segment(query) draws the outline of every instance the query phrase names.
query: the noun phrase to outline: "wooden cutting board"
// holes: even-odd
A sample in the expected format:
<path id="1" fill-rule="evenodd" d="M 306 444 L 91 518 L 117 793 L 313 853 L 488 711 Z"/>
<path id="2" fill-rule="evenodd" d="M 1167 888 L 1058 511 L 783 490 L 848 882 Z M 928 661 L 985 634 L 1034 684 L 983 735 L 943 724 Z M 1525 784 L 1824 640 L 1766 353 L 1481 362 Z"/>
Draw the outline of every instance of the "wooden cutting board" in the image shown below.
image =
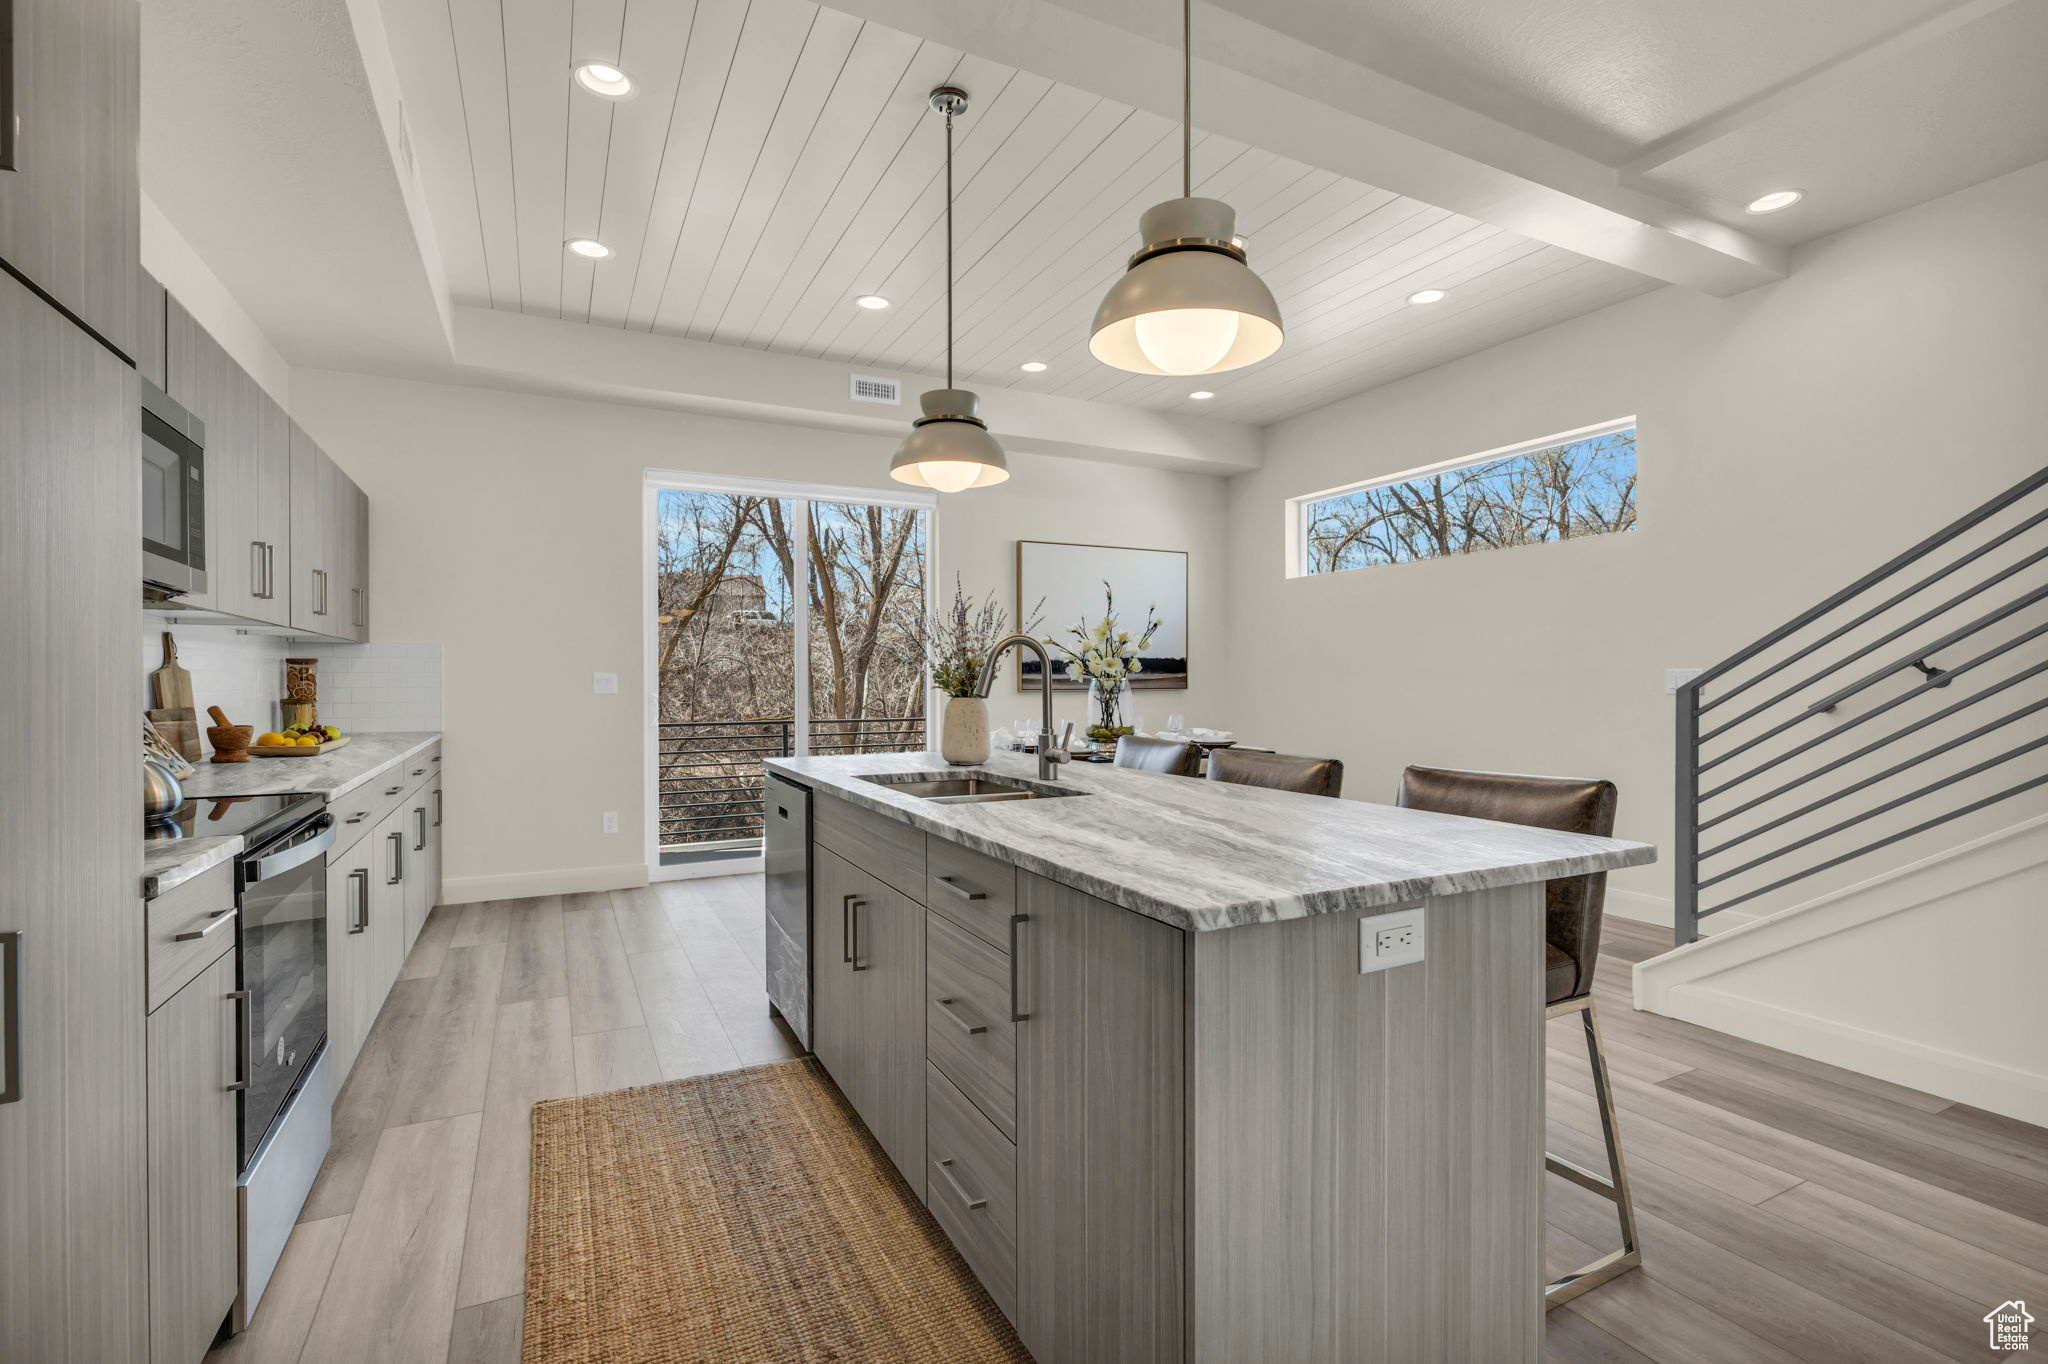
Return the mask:
<path id="1" fill-rule="evenodd" d="M 191 674 L 178 664 L 175 640 L 169 630 L 163 633 L 164 653 L 164 664 L 151 675 L 155 706 L 159 709 L 186 711 L 196 713 Z"/>
<path id="2" fill-rule="evenodd" d="M 202 757 L 200 734 L 190 673 L 178 664 L 175 641 L 171 633 L 167 630 L 164 634 L 164 664 L 150 676 L 155 708 L 146 713 L 167 739 L 190 762 L 197 763 Z"/>

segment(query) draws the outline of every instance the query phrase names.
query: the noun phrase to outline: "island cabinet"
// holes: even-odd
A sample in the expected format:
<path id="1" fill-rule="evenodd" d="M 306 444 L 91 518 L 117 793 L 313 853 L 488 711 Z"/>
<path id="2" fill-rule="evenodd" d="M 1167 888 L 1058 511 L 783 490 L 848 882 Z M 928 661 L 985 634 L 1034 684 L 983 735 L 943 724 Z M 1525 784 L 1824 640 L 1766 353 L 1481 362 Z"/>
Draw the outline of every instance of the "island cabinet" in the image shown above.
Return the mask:
<path id="1" fill-rule="evenodd" d="M 820 1060 L 1041 1364 L 1107 1359 L 1136 1363 L 1184 1360 L 1182 933 L 818 792 L 813 815 L 813 1045 Z"/>
<path id="2" fill-rule="evenodd" d="M 1539 881 L 1272 921 L 1196 928 L 1122 907 L 1057 879 L 1056 848 L 1017 837 L 1047 876 L 814 789 L 814 1044 L 817 1054 L 1040 1364 L 1247 1364 L 1536 1364 L 1542 1346 L 1543 884 Z M 1427 956 L 1392 969 L 1361 970 L 1362 947 L 1380 914 L 1421 907 Z M 920 1012 L 902 1013 L 906 979 L 922 987 Z M 924 1077 L 919 1095 L 901 1084 L 911 1069 Z"/>

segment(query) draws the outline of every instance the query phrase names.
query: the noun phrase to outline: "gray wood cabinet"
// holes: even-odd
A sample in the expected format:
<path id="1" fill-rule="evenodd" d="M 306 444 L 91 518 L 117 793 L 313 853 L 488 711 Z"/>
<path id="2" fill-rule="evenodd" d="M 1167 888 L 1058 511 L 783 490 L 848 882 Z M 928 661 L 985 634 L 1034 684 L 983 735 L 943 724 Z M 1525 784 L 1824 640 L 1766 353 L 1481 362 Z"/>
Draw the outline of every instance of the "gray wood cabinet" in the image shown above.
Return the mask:
<path id="1" fill-rule="evenodd" d="M 1131 1364 L 1184 1358 L 1184 933 L 1029 873 L 1019 871 L 1017 955 L 1017 1094 L 1018 1310 L 1014 1322 L 1028 1349 L 1041 1361 L 1112 1359 Z"/>
<path id="2" fill-rule="evenodd" d="M 138 341 L 139 188 L 137 170 L 139 131 L 139 6 L 132 0 L 9 0 L 12 90 L 0 112 L 0 258 L 121 355 L 135 358 Z"/>
<path id="3" fill-rule="evenodd" d="M 372 881 L 377 861 L 377 840 L 360 827 L 355 838 L 344 850 L 330 853 L 327 863 L 328 1039 L 334 1092 L 338 1094 L 359 1053 L 374 1017 L 374 1010 L 366 1011 L 371 992 L 367 982 L 373 973 L 374 941 L 367 932 L 374 912 Z M 336 808 L 337 819 L 368 820 L 368 813 Z"/>
<path id="4" fill-rule="evenodd" d="M 401 932 L 401 960 L 416 939 L 435 900 L 437 831 L 432 827 L 434 796 L 429 783 L 422 782 L 407 798 L 404 806 L 406 862 L 406 875 L 403 881 L 403 912 Z"/>
<path id="5" fill-rule="evenodd" d="M 128 726 L 107 723 L 144 706 L 134 611 L 140 571 L 139 388 L 132 369 L 10 276 L 0 275 L 0 582 L 0 748 L 9 764 L 0 797 L 0 1055 L 0 1186 L 0 1358 L 50 1364 L 140 1364 L 146 1349 L 147 1304 L 144 1157 L 144 978 L 137 752 Z M 38 24 L 66 9 L 61 1 L 32 8 Z M 20 231 L 20 202 L 10 200 L 8 233 Z M 122 270 L 122 290 L 132 299 L 132 273 Z"/>
<path id="6" fill-rule="evenodd" d="M 239 1079 L 240 997 L 236 989 L 236 963 L 229 938 L 214 961 L 148 1018 L 148 1176 L 150 1301 L 149 1320 L 150 1358 L 157 1364 L 195 1364 L 204 1357 L 238 1293 L 237 1140 L 235 1087 Z"/>
<path id="7" fill-rule="evenodd" d="M 926 1108 L 924 965 L 925 912 L 923 906 L 822 847 L 814 857 L 813 914 L 814 1049 L 846 1097 L 921 1199 L 926 1188 Z"/>
<path id="8" fill-rule="evenodd" d="M 357 641 L 367 636 L 367 586 L 362 579 L 367 566 L 367 499 L 341 468 L 296 422 L 290 423 L 290 624 L 306 633 Z"/>
<path id="9" fill-rule="evenodd" d="M 138 289 L 137 341 L 134 357 L 136 369 L 140 376 L 162 390 L 166 383 L 166 312 L 167 294 L 162 284 L 146 271 L 138 269 L 135 273 Z"/>

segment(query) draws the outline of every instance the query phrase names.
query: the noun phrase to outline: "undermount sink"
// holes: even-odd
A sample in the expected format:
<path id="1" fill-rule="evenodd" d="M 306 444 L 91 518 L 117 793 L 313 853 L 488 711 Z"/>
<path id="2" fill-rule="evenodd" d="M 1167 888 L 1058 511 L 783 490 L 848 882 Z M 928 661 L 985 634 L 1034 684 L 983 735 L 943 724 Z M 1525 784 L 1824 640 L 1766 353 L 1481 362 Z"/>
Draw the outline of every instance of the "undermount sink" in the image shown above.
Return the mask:
<path id="1" fill-rule="evenodd" d="M 949 777 L 933 777 L 923 773 L 867 775 L 864 780 L 887 786 L 904 794 L 935 803 L 960 804 L 1034 799 L 1083 794 L 1077 791 L 1040 788 L 1017 781 L 985 775 Z"/>

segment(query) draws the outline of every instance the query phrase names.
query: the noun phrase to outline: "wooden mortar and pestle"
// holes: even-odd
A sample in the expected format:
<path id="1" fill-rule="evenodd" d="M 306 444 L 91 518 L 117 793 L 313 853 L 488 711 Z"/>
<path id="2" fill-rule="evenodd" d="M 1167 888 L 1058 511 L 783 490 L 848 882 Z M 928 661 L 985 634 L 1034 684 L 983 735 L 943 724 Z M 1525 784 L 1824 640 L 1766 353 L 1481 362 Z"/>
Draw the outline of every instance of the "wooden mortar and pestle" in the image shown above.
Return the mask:
<path id="1" fill-rule="evenodd" d="M 219 706 L 209 706 L 208 713 L 216 724 L 206 732 L 214 751 L 212 758 L 213 763 L 240 763 L 250 761 L 249 749 L 254 735 L 254 726 L 230 724 L 227 717 Z"/>

